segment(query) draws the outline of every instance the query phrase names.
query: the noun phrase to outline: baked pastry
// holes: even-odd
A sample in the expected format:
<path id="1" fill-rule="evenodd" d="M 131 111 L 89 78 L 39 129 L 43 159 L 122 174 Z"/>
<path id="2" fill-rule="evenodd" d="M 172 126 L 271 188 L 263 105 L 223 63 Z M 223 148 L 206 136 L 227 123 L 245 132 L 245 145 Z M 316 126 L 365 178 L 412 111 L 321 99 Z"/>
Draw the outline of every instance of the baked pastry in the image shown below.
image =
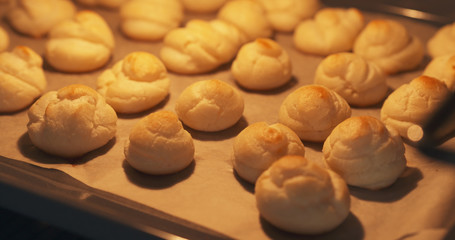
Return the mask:
<path id="1" fill-rule="evenodd" d="M 260 4 L 255 1 L 249 0 L 233 0 L 228 2 L 218 11 L 217 18 L 232 24 L 238 28 L 247 38 L 247 42 L 255 40 L 257 38 L 266 38 L 271 37 L 273 33 L 273 29 L 266 16 L 265 11 Z"/>
<path id="2" fill-rule="evenodd" d="M 327 232 L 334 229 L 342 223 L 347 217 L 350 211 L 350 196 L 349 191 L 345 182 L 338 174 L 328 169 L 323 168 L 301 156 L 288 155 L 281 158 L 270 166 L 258 179 L 255 186 L 255 196 L 258 209 L 262 217 L 273 225 L 283 230 L 300 234 L 319 234 Z"/>
<path id="3" fill-rule="evenodd" d="M 8 47 L 10 42 L 8 33 L 5 30 L 5 29 L 0 26 L 0 52 L 6 51 Z"/>
<path id="4" fill-rule="evenodd" d="M 424 47 L 420 40 L 415 36 L 410 34 L 402 24 L 393 20 L 378 19 L 370 22 L 367 25 L 357 38 L 354 45 L 353 52 L 376 64 L 388 74 L 392 74 L 417 68 L 422 61 L 424 54 Z"/>
<path id="5" fill-rule="evenodd" d="M 98 14 L 92 11 L 85 10 L 77 13 L 73 19 L 64 21 L 55 26 L 49 33 L 49 38 L 46 44 L 45 57 L 48 63 L 57 70 L 65 72 L 86 72 L 98 69 L 106 64 L 110 59 L 114 46 L 114 39 L 112 31 L 104 19 Z"/>
<path id="6" fill-rule="evenodd" d="M 285 32 L 292 32 L 295 28 L 302 20 L 312 17 L 321 6 L 320 1 L 318 0 L 304 0 L 306 1 L 298 0 L 258 0 L 258 1 L 264 9 L 266 13 L 267 18 L 272 26 L 273 29 L 278 31 Z"/>
<path id="7" fill-rule="evenodd" d="M 147 40 L 154 41 L 163 39 L 166 34 L 171 30 L 179 27 L 183 19 L 183 7 L 179 0 L 131 0 L 122 5 L 121 4 L 120 13 L 121 23 L 120 27 L 123 33 L 129 38 L 137 40 Z"/>
<path id="8" fill-rule="evenodd" d="M 402 85 L 389 95 L 384 102 L 380 112 L 381 121 L 385 123 L 387 127 L 395 129 L 403 138 L 410 139 L 408 136 L 408 130 L 415 125 L 422 127 L 423 124 L 430 116 L 442 103 L 446 98 L 449 93 L 447 86 L 442 82 L 434 78 L 422 75 L 414 79 L 410 83 Z"/>
<path id="9" fill-rule="evenodd" d="M 183 5 L 185 10 L 190 11 L 188 12 L 203 13 L 209 13 L 214 12 L 220 9 L 228 0 L 180 0 Z"/>
<path id="10" fill-rule="evenodd" d="M 240 177 L 249 182 L 254 184 L 261 173 L 268 169 L 273 162 L 286 155 L 296 155 L 305 156 L 305 149 L 303 144 L 299 138 L 291 129 L 280 123 L 269 125 L 265 122 L 257 122 L 248 126 L 239 133 L 234 140 L 233 149 L 234 156 L 233 161 L 233 166 Z"/>
<path id="11" fill-rule="evenodd" d="M 279 111 L 279 122 L 290 128 L 303 140 L 318 142 L 323 142 L 334 128 L 338 124 L 351 116 L 351 109 L 348 103 L 337 93 L 321 85 L 307 85 L 299 88 L 290 93 L 284 100 L 281 105 Z"/>
<path id="12" fill-rule="evenodd" d="M 116 8 L 120 7 L 123 3 L 130 1 L 128 0 L 78 0 L 76 1 L 84 5 L 91 6 L 98 6 L 110 8 Z"/>
<path id="13" fill-rule="evenodd" d="M 175 106 L 175 111 L 183 123 L 191 128 L 201 131 L 212 132 L 223 130 L 233 126 L 242 117 L 244 108 L 244 101 L 238 90 L 223 81 L 212 79 L 214 80 L 205 80 L 196 82 L 185 88 L 176 101 Z"/>
<path id="14" fill-rule="evenodd" d="M 11 2 L 10 8 L 6 16 L 11 26 L 17 31 L 28 36 L 38 38 L 47 34 L 50 30 L 53 27 L 62 21 L 72 18 L 76 12 L 76 8 L 71 0 L 16 0 Z"/>
<path id="15" fill-rule="evenodd" d="M 126 161 L 135 169 L 144 173 L 158 175 L 174 173 L 186 168 L 193 160 L 195 150 L 192 137 L 183 127 L 176 114 L 169 111 L 159 111 L 150 114 L 137 122 L 131 130 L 129 137 L 125 144 L 124 152 Z"/>
<path id="16" fill-rule="evenodd" d="M 238 84 L 245 88 L 252 90 L 270 90 L 281 86 L 289 82 L 292 76 L 292 66 L 289 55 L 287 53 L 278 43 L 270 39 L 263 38 L 259 38 L 254 41 L 246 44 L 241 47 L 236 57 L 231 66 L 231 71 Z"/>
<path id="17" fill-rule="evenodd" d="M 444 82 L 451 91 L 455 91 L 455 54 L 451 55 L 444 55 L 433 58 L 423 71 L 422 75 L 426 75 L 435 78 Z"/>
<path id="18" fill-rule="evenodd" d="M 47 84 L 44 72 L 42 66 L 43 62 L 41 57 L 29 47 L 23 46 L 17 46 L 10 52 L 6 52 L 0 53 L 0 112 L 12 112 L 20 110 L 28 106 L 44 92 Z"/>
<path id="19" fill-rule="evenodd" d="M 182 74 L 196 74 L 205 73 L 213 70 L 221 65 L 230 61 L 234 58 L 239 48 L 247 40 L 236 27 L 226 22 L 218 20 L 207 21 L 195 19 L 189 21 L 185 27 L 172 30 L 166 35 L 163 41 L 164 45 L 160 52 L 160 57 L 168 70 Z"/>
<path id="20" fill-rule="evenodd" d="M 78 84 L 73 84 L 62 88 L 57 91 L 51 91 L 46 93 L 31 106 L 28 112 L 29 121 L 27 125 L 28 129 L 28 134 L 32 143 L 40 149 L 50 154 L 66 158 L 73 158 L 81 156 L 104 145 L 116 135 L 116 129 L 117 115 L 110 105 L 105 102 L 104 98 L 93 89 L 87 86 Z"/>
<path id="21" fill-rule="evenodd" d="M 324 143 L 322 152 L 324 161 L 327 167 L 340 175 L 349 185 L 375 190 L 387 187 L 394 183 L 406 168 L 405 148 L 401 138 L 396 131 L 392 129 L 389 131 L 381 121 L 371 116 L 360 116 L 349 118 L 342 122 L 333 130 Z"/>
<path id="22" fill-rule="evenodd" d="M 344 98 L 350 105 L 363 107 L 373 105 L 378 103 L 385 99 L 388 91 L 388 87 L 386 81 L 386 76 L 382 70 L 375 64 L 366 60 L 362 56 L 347 52 L 343 52 L 330 55 L 324 59 L 318 66 L 315 74 L 314 83 L 317 84 L 322 85 L 336 92 Z"/>
<path id="23" fill-rule="evenodd" d="M 323 8 L 316 13 L 314 19 L 308 19 L 303 21 L 296 26 L 293 38 L 294 44 L 297 49 L 306 53 L 318 55 L 327 55 L 335 53 L 349 51 L 351 50 L 358 35 L 364 27 L 364 18 L 362 13 L 358 9 L 352 8 L 347 9 L 339 8 Z"/>
<path id="24" fill-rule="evenodd" d="M 427 41 L 427 49 L 430 56 L 434 58 L 436 57 L 450 54 L 451 55 L 455 54 L 455 22 L 443 26 Z"/>
<path id="25" fill-rule="evenodd" d="M 117 113 L 135 113 L 150 109 L 165 99 L 169 95 L 170 80 L 167 75 L 166 69 L 160 60 L 152 54 L 145 52 L 132 52 L 123 59 L 118 62 L 110 69 L 105 70 L 97 79 L 97 90 L 102 96 L 106 98 L 106 102 L 112 106 Z"/>

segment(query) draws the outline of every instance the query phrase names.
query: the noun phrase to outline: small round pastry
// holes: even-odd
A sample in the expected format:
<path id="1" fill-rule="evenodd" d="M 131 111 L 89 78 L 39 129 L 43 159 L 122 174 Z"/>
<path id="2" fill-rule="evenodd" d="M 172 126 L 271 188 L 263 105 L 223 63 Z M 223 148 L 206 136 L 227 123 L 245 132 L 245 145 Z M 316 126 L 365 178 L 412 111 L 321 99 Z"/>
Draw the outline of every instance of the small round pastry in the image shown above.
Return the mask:
<path id="1" fill-rule="evenodd" d="M 455 54 L 455 22 L 443 26 L 428 40 L 427 45 L 427 49 L 430 56 L 434 58 L 436 57 L 450 54 L 451 55 Z"/>
<path id="2" fill-rule="evenodd" d="M 370 22 L 368 24 L 359 35 L 356 40 L 354 45 L 353 52 L 378 65 L 386 74 L 393 74 L 414 69 L 418 67 L 424 56 L 424 47 L 421 41 L 415 36 L 411 35 L 403 25 L 397 21 L 391 20 L 378 19 Z"/>
<path id="3" fill-rule="evenodd" d="M 28 47 L 24 46 L 17 46 L 10 52 L 6 52 L 0 53 L 0 112 L 12 112 L 20 110 L 28 106 L 45 91 L 47 83 L 46 78 L 42 66 L 43 62 L 41 57 L 38 54 Z"/>
<path id="4" fill-rule="evenodd" d="M 291 129 L 280 123 L 269 125 L 265 122 L 258 122 L 250 125 L 240 132 L 234 140 L 233 149 L 234 156 L 233 163 L 233 167 L 241 178 L 249 182 L 254 184 L 261 173 L 268 169 L 273 162 L 286 155 L 296 155 L 305 156 L 305 149 L 303 144 L 299 138 Z"/>
<path id="5" fill-rule="evenodd" d="M 433 58 L 423 71 L 422 75 L 426 75 L 437 79 L 445 83 L 449 90 L 455 91 L 455 54 L 450 55 L 444 55 Z"/>
<path id="6" fill-rule="evenodd" d="M 282 32 L 290 32 L 294 31 L 295 27 L 303 20 L 312 17 L 321 6 L 320 1 L 318 0 L 304 0 L 306 1 L 298 0 L 257 0 L 265 10 L 267 18 L 272 26 L 273 29 Z"/>
<path id="7" fill-rule="evenodd" d="M 324 8 L 318 11 L 313 19 L 308 19 L 298 24 L 295 30 L 293 38 L 295 47 L 299 50 L 308 53 L 318 55 L 327 55 L 351 50 L 358 35 L 364 27 L 364 18 L 362 13 L 358 9 L 352 8 L 347 9 L 339 8 Z"/>
<path id="8" fill-rule="evenodd" d="M 207 21 L 195 19 L 189 21 L 185 27 L 172 30 L 166 35 L 163 41 L 164 45 L 160 52 L 160 57 L 168 70 L 182 74 L 196 74 L 205 73 L 213 70 L 221 65 L 230 61 L 234 58 L 241 45 L 246 39 L 235 26 L 226 22 L 218 20 Z"/>
<path id="9" fill-rule="evenodd" d="M 261 5 L 255 1 L 249 0 L 233 0 L 227 2 L 218 12 L 217 18 L 232 24 L 238 28 L 242 33 L 246 35 L 248 42 L 254 40 L 258 38 L 267 38 L 272 36 L 273 32 L 272 26 L 267 19 L 265 12 Z"/>
<path id="10" fill-rule="evenodd" d="M 188 12 L 203 13 L 211 13 L 216 11 L 220 9 L 228 0 L 180 0 L 183 5 L 185 10 L 190 11 Z"/>
<path id="11" fill-rule="evenodd" d="M 338 93 L 320 85 L 307 85 L 299 88 L 292 92 L 285 98 L 280 107 L 279 114 L 279 122 L 290 128 L 303 140 L 315 142 L 323 142 L 334 128 L 341 122 L 351 116 L 351 109 L 348 103 Z"/>
<path id="12" fill-rule="evenodd" d="M 318 66 L 315 75 L 314 83 L 317 84 L 322 85 L 336 92 L 344 98 L 350 105 L 362 107 L 374 105 L 385 99 L 388 91 L 388 87 L 386 81 L 386 76 L 382 70 L 377 65 L 366 60 L 362 56 L 347 52 L 343 52 L 330 55 L 324 59 Z"/>
<path id="13" fill-rule="evenodd" d="M 171 30 L 177 28 L 181 23 L 183 19 L 183 7 L 179 0 L 131 0 L 122 5 L 120 9 L 120 13 L 121 23 L 120 27 L 123 33 L 128 37 L 136 40 L 155 41 L 163 39 L 166 34 Z"/>
<path id="14" fill-rule="evenodd" d="M 301 156 L 286 155 L 275 162 L 257 179 L 255 187 L 255 195 L 257 207 L 262 217 L 274 226 L 286 231 L 299 234 L 321 234 L 332 230 L 339 226 L 348 217 L 350 210 L 350 196 L 348 188 L 344 180 L 336 173 L 328 169 L 323 168 Z"/>
<path id="15" fill-rule="evenodd" d="M 281 86 L 289 82 L 292 76 L 292 67 L 289 55 L 287 53 L 278 43 L 270 39 L 263 38 L 259 38 L 254 41 L 246 44 L 241 47 L 231 67 L 231 71 L 238 84 L 247 89 L 254 90 L 270 90 Z"/>
<path id="16" fill-rule="evenodd" d="M 191 135 L 183 127 L 176 114 L 172 112 L 164 110 L 152 113 L 138 121 L 131 130 L 129 137 L 125 144 L 124 152 L 126 160 L 133 168 L 141 172 L 149 174 L 158 175 L 169 174 L 177 172 L 184 169 L 193 161 L 195 149 Z"/>
<path id="17" fill-rule="evenodd" d="M 376 190 L 387 187 L 394 183 L 406 168 L 405 148 L 400 136 L 393 128 L 389 131 L 381 121 L 371 116 L 350 117 L 339 124 L 331 133 L 324 143 L 322 152 L 324 161 L 326 166 L 341 176 L 349 185 L 374 190 Z"/>
<path id="18" fill-rule="evenodd" d="M 434 78 L 422 75 L 414 79 L 409 83 L 402 85 L 389 95 L 384 102 L 380 112 L 381 121 L 385 123 L 388 128 L 393 128 L 404 138 L 409 139 L 408 134 L 408 129 L 416 125 L 421 127 L 423 124 L 430 116 L 442 103 L 446 98 L 449 93 L 447 86 L 442 82 Z"/>
<path id="19" fill-rule="evenodd" d="M 6 32 L 4 28 L 0 26 L 0 52 L 6 51 L 9 45 L 10 41 L 8 33 Z"/>
<path id="20" fill-rule="evenodd" d="M 184 124 L 196 130 L 210 132 L 220 131 L 228 128 L 234 125 L 242 117 L 244 108 L 244 101 L 238 90 L 223 81 L 213 79 L 195 82 L 186 88 L 180 95 L 176 101 L 175 106 L 176 113 Z"/>
<path id="21" fill-rule="evenodd" d="M 106 98 L 106 102 L 114 108 L 117 113 L 137 113 L 149 109 L 153 107 L 165 99 L 165 97 L 169 94 L 170 80 L 167 75 L 166 68 L 159 59 L 152 54 L 145 52 L 132 52 L 123 59 L 118 62 L 110 69 L 105 70 L 97 79 L 97 90 L 102 96 Z"/>
<path id="22" fill-rule="evenodd" d="M 121 5 L 130 0 L 78 0 L 76 1 L 84 5 L 91 6 L 98 6 L 110 8 L 117 8 L 121 6 Z"/>
<path id="23" fill-rule="evenodd" d="M 68 0 L 18 0 L 14 1 L 10 1 L 11 3 L 10 9 L 7 13 L 6 17 L 13 28 L 17 31 L 28 36 L 37 38 L 42 37 L 48 33 L 51 29 L 53 27 L 62 21 L 72 18 L 76 12 L 76 8 L 72 1 Z"/>
<path id="24" fill-rule="evenodd" d="M 104 19 L 98 14 L 92 11 L 85 10 L 77 13 L 73 19 L 64 21 L 55 26 L 49 33 L 49 38 L 46 44 L 45 57 L 49 64 L 56 69 L 60 71 L 73 73 L 80 72 L 87 72 L 98 69 L 106 64 L 110 58 L 114 47 L 114 40 L 113 33 Z"/>
<path id="25" fill-rule="evenodd" d="M 102 96 L 93 89 L 87 86 L 78 84 L 74 84 L 62 88 L 57 91 L 51 91 L 45 94 L 34 103 L 30 108 L 28 112 L 29 121 L 27 125 L 28 129 L 28 134 L 32 143 L 40 149 L 50 154 L 66 158 L 72 158 L 79 157 L 108 143 L 116 134 L 116 129 L 117 115 L 111 106 L 107 104 Z"/>

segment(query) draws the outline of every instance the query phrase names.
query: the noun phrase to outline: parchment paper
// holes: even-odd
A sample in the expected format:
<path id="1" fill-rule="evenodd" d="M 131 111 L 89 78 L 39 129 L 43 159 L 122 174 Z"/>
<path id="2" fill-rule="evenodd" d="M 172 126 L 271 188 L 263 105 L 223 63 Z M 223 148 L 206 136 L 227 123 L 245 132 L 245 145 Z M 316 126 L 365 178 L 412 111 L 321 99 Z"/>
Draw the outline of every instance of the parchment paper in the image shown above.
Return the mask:
<path id="1" fill-rule="evenodd" d="M 243 181 L 234 173 L 231 162 L 233 138 L 247 125 L 259 121 L 276 123 L 280 104 L 287 95 L 300 86 L 312 83 L 315 69 L 323 57 L 307 55 L 297 51 L 292 45 L 292 34 L 276 33 L 274 37 L 289 53 L 293 66 L 293 79 L 291 83 L 277 90 L 264 92 L 247 91 L 238 87 L 234 81 L 227 64 L 208 74 L 185 76 L 169 73 L 171 81 L 171 93 L 165 101 L 149 111 L 131 115 L 119 115 L 118 130 L 115 138 L 105 146 L 88 154 L 81 158 L 70 161 L 43 153 L 32 145 L 27 134 L 27 110 L 0 115 L 0 127 L 2 134 L 0 141 L 0 155 L 45 168 L 58 169 L 89 186 L 127 198 L 185 220 L 192 222 L 237 239 L 405 239 L 409 238 L 420 239 L 442 239 L 455 224 L 455 168 L 450 164 L 425 157 L 413 147 L 406 144 L 407 169 L 394 185 L 383 190 L 373 191 L 350 187 L 351 199 L 351 213 L 343 224 L 330 233 L 314 236 L 295 235 L 275 228 L 261 219 L 255 205 L 254 186 Z M 185 87 L 194 82 L 213 78 L 222 80 L 240 89 L 245 101 L 245 111 L 242 119 L 230 129 L 214 133 L 206 133 L 187 129 L 194 138 L 196 152 L 193 164 L 181 172 L 165 176 L 150 176 L 135 171 L 124 161 L 123 146 L 133 125 L 141 118 L 152 112 L 163 109 L 173 111 L 175 100 Z M 44 65 L 48 85 L 46 91 L 56 90 L 71 83 L 81 83 L 94 87 L 97 76 L 104 70 L 133 51 L 143 50 L 158 55 L 162 42 L 141 42 L 127 39 L 119 31 L 118 11 L 93 8 L 108 21 L 115 35 L 116 45 L 114 54 L 108 65 L 94 72 L 79 74 L 66 74 L 57 72 Z M 390 18 L 400 20 L 412 34 L 416 34 L 425 43 L 433 35 L 437 27 L 423 23 L 387 15 L 365 13 L 367 21 L 376 18 Z M 4 19 L 0 24 L 10 33 L 11 41 L 9 50 L 18 45 L 27 45 L 43 56 L 45 39 L 33 39 L 14 32 Z M 388 82 L 391 90 L 419 75 L 428 59 L 417 70 L 389 77 Z M 306 149 L 306 157 L 320 162 L 322 144 L 304 142 Z M 353 108 L 353 116 L 368 115 L 379 117 L 380 105 L 367 108 Z M 211 20 L 215 15 L 187 15 L 187 19 L 198 17 Z M 5 5 L 0 4 L 0 14 L 4 17 Z M 446 145 L 455 146 L 453 139 Z"/>

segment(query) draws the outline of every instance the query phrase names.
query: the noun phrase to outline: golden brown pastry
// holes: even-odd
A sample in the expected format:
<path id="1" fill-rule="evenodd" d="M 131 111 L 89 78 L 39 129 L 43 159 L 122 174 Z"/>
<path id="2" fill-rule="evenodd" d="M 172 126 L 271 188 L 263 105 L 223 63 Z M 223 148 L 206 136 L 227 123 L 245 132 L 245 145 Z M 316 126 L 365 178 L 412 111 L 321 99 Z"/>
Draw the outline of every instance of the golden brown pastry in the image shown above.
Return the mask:
<path id="1" fill-rule="evenodd" d="M 239 176 L 249 182 L 254 184 L 261 173 L 268 169 L 273 162 L 286 155 L 296 155 L 305 156 L 305 149 L 303 144 L 297 135 L 289 128 L 279 123 L 272 124 L 270 125 L 265 122 L 257 122 L 248 126 L 237 135 L 234 141 L 233 148 L 234 155 L 233 166 Z"/>
<path id="2" fill-rule="evenodd" d="M 344 98 L 350 105 L 363 107 L 366 106 L 370 106 L 378 103 L 385 99 L 388 91 L 388 87 L 386 81 L 386 76 L 382 70 L 375 64 L 366 60 L 362 56 L 347 52 L 343 52 L 330 55 L 324 59 L 318 66 L 315 74 L 314 83 L 317 84 L 322 85 L 336 92 Z"/>
<path id="3" fill-rule="evenodd" d="M 319 234 L 327 232 L 334 229 L 342 223 L 347 217 L 350 211 L 350 198 L 349 191 L 345 182 L 339 175 L 328 169 L 323 168 L 301 156 L 288 155 L 281 158 L 271 165 L 258 179 L 255 186 L 255 196 L 258 209 L 262 217 L 273 225 L 283 230 L 300 234 Z"/>
<path id="4" fill-rule="evenodd" d="M 193 160 L 195 151 L 192 137 L 183 127 L 176 114 L 169 111 L 159 111 L 150 114 L 137 122 L 134 126 L 130 133 L 129 138 L 126 142 L 124 152 L 126 160 L 133 168 L 144 173 L 158 175 L 175 173 L 187 167 Z"/>
<path id="5" fill-rule="evenodd" d="M 290 128 L 303 140 L 318 142 L 323 142 L 334 128 L 341 122 L 351 116 L 351 109 L 348 103 L 337 93 L 321 85 L 307 85 L 299 88 L 292 92 L 285 98 L 280 107 L 279 114 L 279 122 Z"/>
<path id="6" fill-rule="evenodd" d="M 41 57 L 34 51 L 30 48 L 25 46 L 17 46 L 10 52 L 6 52 L 0 53 L 0 112 L 12 112 L 20 110 L 28 106 L 44 92 L 47 84 L 45 75 L 42 66 L 43 62 Z"/>
<path id="7" fill-rule="evenodd" d="M 10 40 L 9 41 L 9 36 L 8 34 L 3 27 L 0 26 L 0 52 L 6 51 L 9 46 Z"/>
<path id="8" fill-rule="evenodd" d="M 30 108 L 28 112 L 29 121 L 27 125 L 28 129 L 28 134 L 32 143 L 40 149 L 50 154 L 68 158 L 73 158 L 81 156 L 104 145 L 116 135 L 116 129 L 117 115 L 110 105 L 107 104 L 102 96 L 93 89 L 87 86 L 78 84 L 74 84 L 62 88 L 57 91 L 51 91 L 45 94 L 34 103 Z"/>
<path id="9" fill-rule="evenodd" d="M 445 83 L 449 90 L 455 91 L 455 54 L 451 55 L 444 55 L 433 58 L 423 71 L 422 75 L 426 75 L 437 79 Z"/>
<path id="10" fill-rule="evenodd" d="M 220 131 L 228 128 L 234 125 L 242 117 L 244 108 L 244 101 L 238 90 L 223 81 L 217 80 L 205 80 L 196 82 L 185 88 L 176 101 L 175 106 L 175 110 L 181 121 L 186 125 L 196 130 L 210 132 Z"/>
<path id="11" fill-rule="evenodd" d="M 445 25 L 439 29 L 437 31 L 427 42 L 427 49 L 430 56 L 434 58 L 436 57 L 450 54 L 451 55 L 455 54 L 455 22 Z"/>
<path id="12" fill-rule="evenodd" d="M 78 0 L 76 1 L 84 5 L 91 6 L 98 6 L 110 8 L 117 8 L 129 0 Z"/>
<path id="13" fill-rule="evenodd" d="M 167 75 L 166 69 L 160 60 L 152 54 L 145 52 L 132 52 L 123 59 L 118 62 L 110 69 L 105 70 L 97 79 L 97 90 L 102 96 L 106 98 L 106 102 L 112 106 L 117 113 L 135 113 L 150 109 L 165 99 L 169 95 L 170 80 Z"/>
<path id="14" fill-rule="evenodd" d="M 350 117 L 339 124 L 331 133 L 324 143 L 323 148 L 323 155 L 324 161 L 327 167 L 337 173 L 350 185 L 375 190 L 387 187 L 394 183 L 406 168 L 405 148 L 400 136 L 395 130 L 388 130 L 384 124 L 379 120 L 370 116 Z"/>
<path id="15" fill-rule="evenodd" d="M 190 12 L 201 13 L 209 13 L 214 12 L 220 9 L 228 0 L 181 0 L 182 3 L 185 9 L 186 10 Z"/>

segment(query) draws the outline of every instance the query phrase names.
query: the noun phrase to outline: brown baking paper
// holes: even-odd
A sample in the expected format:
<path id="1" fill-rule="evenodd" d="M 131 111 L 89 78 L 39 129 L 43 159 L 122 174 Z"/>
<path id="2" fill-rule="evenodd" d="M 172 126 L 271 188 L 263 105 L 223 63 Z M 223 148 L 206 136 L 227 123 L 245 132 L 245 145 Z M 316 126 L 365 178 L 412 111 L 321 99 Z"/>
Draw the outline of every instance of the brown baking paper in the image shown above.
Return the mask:
<path id="1" fill-rule="evenodd" d="M 293 66 L 293 79 L 289 84 L 277 90 L 264 92 L 247 91 L 236 86 L 227 64 L 210 73 L 192 76 L 186 76 L 170 73 L 171 85 L 170 95 L 165 101 L 148 111 L 139 114 L 119 115 L 117 136 L 103 147 L 71 161 L 46 154 L 34 147 L 27 134 L 27 110 L 0 115 L 0 126 L 2 133 L 0 140 L 0 155 L 45 168 L 58 169 L 89 186 L 121 196 L 236 239 L 404 239 L 408 237 L 440 239 L 455 225 L 455 168 L 450 164 L 425 157 L 413 147 L 406 144 L 407 169 L 394 185 L 383 190 L 373 191 L 350 187 L 351 199 L 351 212 L 345 222 L 332 232 L 314 236 L 307 236 L 288 233 L 275 228 L 261 219 L 255 205 L 254 186 L 237 177 L 231 163 L 233 138 L 247 125 L 259 121 L 276 122 L 280 104 L 287 95 L 298 87 L 312 83 L 315 70 L 322 57 L 303 54 L 294 49 L 292 42 L 292 34 L 277 33 L 274 37 L 289 53 Z M 132 126 L 141 118 L 152 112 L 164 109 L 173 111 L 175 101 L 184 88 L 193 82 L 208 79 L 220 79 L 240 89 L 245 101 L 244 117 L 234 126 L 221 132 L 205 133 L 189 129 L 195 144 L 195 160 L 189 167 L 178 173 L 165 176 L 151 176 L 140 173 L 131 168 L 124 159 L 123 148 Z M 48 84 L 46 91 L 56 90 L 69 84 L 80 83 L 93 87 L 99 74 L 132 51 L 148 51 L 158 56 L 162 43 L 133 41 L 126 38 L 119 32 L 118 12 L 114 10 L 94 9 L 108 21 L 115 35 L 116 47 L 112 58 L 108 65 L 94 72 L 78 74 L 58 73 L 45 64 L 44 68 Z M 412 34 L 416 34 L 425 43 L 437 28 L 420 22 L 384 15 L 365 13 L 367 21 L 376 18 L 392 18 L 401 21 Z M 27 45 L 43 56 L 45 39 L 33 39 L 14 32 L 5 20 L 0 23 L 10 34 L 11 40 L 9 50 L 18 45 Z M 418 70 L 389 77 L 388 82 L 391 90 L 420 75 L 427 59 Z M 321 161 L 322 144 L 305 142 L 307 159 Z M 367 108 L 353 108 L 353 116 L 368 115 L 379 117 L 380 105 Z M 4 16 L 6 7 L 0 3 L 0 13 Z M 195 16 L 211 20 L 214 15 Z M 450 147 L 455 146 L 454 140 L 446 144 Z"/>

